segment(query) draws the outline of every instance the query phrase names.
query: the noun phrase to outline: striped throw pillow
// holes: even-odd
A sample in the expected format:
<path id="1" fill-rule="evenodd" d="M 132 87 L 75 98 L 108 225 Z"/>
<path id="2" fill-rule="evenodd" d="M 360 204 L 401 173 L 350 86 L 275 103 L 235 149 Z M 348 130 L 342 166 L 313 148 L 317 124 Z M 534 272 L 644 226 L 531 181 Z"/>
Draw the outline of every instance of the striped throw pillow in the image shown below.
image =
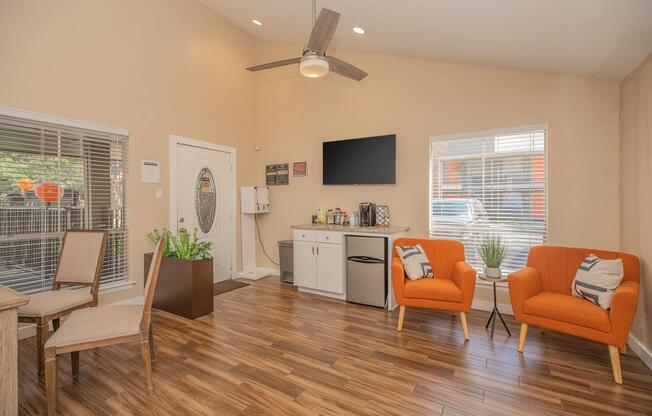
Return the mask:
<path id="1" fill-rule="evenodd" d="M 427 277 L 432 278 L 434 277 L 434 273 L 426 255 L 424 253 L 423 247 L 419 244 L 415 246 L 397 246 L 396 248 L 400 259 L 403 264 L 406 275 L 411 280 L 416 280 Z"/>
<path id="2" fill-rule="evenodd" d="M 593 254 L 591 254 L 584 259 L 576 273 L 575 277 L 572 284 L 572 296 L 581 297 L 590 301 L 604 309 L 610 308 L 615 289 L 620 285 L 624 275 L 624 271 L 622 259 L 608 260 L 602 259 Z"/>

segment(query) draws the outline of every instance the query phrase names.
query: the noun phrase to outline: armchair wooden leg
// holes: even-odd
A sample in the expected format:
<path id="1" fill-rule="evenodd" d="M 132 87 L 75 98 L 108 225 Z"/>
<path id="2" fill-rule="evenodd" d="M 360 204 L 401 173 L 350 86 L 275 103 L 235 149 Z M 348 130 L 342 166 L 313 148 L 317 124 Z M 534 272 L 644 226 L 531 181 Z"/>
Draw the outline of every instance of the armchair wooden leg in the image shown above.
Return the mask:
<path id="1" fill-rule="evenodd" d="M 468 329 L 466 313 L 464 312 L 459 312 L 464 335 L 464 338 L 467 342 L 469 339 Z"/>
<path id="2" fill-rule="evenodd" d="M 520 334 L 519 338 L 518 351 L 522 353 L 524 348 L 525 343 L 528 329 L 528 324 L 522 322 L 521 327 Z"/>
<path id="3" fill-rule="evenodd" d="M 53 349 L 46 350 L 45 367 L 46 395 L 47 395 L 47 413 L 51 416 L 56 414 L 57 398 L 57 381 L 58 375 L 57 358 Z"/>
<path id="4" fill-rule="evenodd" d="M 71 366 L 73 378 L 73 380 L 77 381 L 79 377 L 79 351 L 75 351 L 71 352 Z"/>
<path id="5" fill-rule="evenodd" d="M 144 330 L 144 334 L 141 332 L 141 339 L 140 346 L 142 358 L 146 375 L 147 389 L 151 393 L 153 389 L 152 374 L 151 360 L 150 353 L 150 346 L 147 334 L 149 332 Z"/>
<path id="6" fill-rule="evenodd" d="M 624 346 L 620 348 L 620 354 L 625 355 L 629 354 L 628 353 L 627 345 L 625 344 L 626 345 L 622 345 Z"/>
<path id="7" fill-rule="evenodd" d="M 617 384 L 623 384 L 622 378 L 622 374 L 621 370 L 620 361 L 619 348 L 613 345 L 609 345 L 609 351 L 611 362 L 614 379 Z"/>
<path id="8" fill-rule="evenodd" d="M 403 324 L 405 315 L 406 307 L 402 305 L 400 305 L 399 308 L 399 315 L 397 331 L 401 332 L 403 328 Z"/>
<path id="9" fill-rule="evenodd" d="M 47 340 L 49 336 L 49 326 L 47 321 L 44 322 L 40 320 L 37 320 L 36 325 L 36 341 L 38 365 L 38 376 L 41 377 L 45 374 L 45 368 L 44 361 L 45 363 L 44 347 Z"/>
<path id="10" fill-rule="evenodd" d="M 150 353 L 151 357 L 151 362 L 155 362 L 156 361 L 156 357 L 154 345 L 154 338 L 152 324 L 150 323 L 148 336 Z"/>

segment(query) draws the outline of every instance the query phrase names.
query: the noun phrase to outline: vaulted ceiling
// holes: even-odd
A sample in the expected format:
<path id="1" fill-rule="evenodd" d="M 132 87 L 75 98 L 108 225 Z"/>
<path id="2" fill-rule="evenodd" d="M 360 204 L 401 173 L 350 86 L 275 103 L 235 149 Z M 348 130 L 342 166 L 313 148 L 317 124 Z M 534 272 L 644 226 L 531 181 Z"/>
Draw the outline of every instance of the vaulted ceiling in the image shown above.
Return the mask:
<path id="1" fill-rule="evenodd" d="M 325 7 L 343 14 L 331 48 L 413 57 L 567 73 L 617 80 L 621 80 L 634 69 L 652 50 L 652 0 L 318 0 L 317 8 Z M 200 0 L 210 8 L 256 38 L 263 40 L 304 44 L 311 29 L 311 0 Z M 355 25 L 366 29 L 365 35 L 355 34 L 352 29 Z M 263 22 L 262 27 L 251 23 L 254 18 Z"/>

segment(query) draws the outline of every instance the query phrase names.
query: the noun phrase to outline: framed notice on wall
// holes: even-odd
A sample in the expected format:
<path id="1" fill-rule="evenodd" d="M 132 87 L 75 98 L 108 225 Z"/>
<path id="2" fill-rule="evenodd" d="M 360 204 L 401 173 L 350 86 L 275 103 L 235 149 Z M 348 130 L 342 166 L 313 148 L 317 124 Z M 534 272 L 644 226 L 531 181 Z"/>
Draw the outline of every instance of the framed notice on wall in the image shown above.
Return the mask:
<path id="1" fill-rule="evenodd" d="M 282 164 L 266 165 L 266 186 L 281 185 L 289 185 L 289 163 Z"/>
<path id="2" fill-rule="evenodd" d="M 294 162 L 293 165 L 293 176 L 307 176 L 307 162 Z"/>

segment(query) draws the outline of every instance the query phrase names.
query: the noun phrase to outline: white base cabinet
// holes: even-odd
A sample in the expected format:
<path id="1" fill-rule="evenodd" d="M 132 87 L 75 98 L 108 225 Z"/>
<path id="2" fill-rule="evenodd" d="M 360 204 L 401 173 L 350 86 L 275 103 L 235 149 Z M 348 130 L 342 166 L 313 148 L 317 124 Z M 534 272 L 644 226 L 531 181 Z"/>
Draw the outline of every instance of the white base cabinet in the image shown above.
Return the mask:
<path id="1" fill-rule="evenodd" d="M 294 277 L 295 285 L 304 288 L 328 292 L 336 294 L 344 294 L 344 277 L 342 237 L 341 233 L 325 231 L 294 230 Z"/>

